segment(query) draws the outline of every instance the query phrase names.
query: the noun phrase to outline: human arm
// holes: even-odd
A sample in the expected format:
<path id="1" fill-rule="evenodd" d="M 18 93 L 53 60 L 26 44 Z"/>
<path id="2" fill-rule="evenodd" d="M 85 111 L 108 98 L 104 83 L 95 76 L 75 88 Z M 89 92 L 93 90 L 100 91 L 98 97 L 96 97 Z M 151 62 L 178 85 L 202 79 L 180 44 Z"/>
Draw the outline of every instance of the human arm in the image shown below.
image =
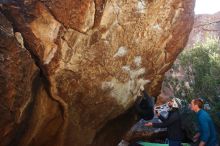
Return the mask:
<path id="1" fill-rule="evenodd" d="M 205 144 L 208 140 L 210 137 L 210 129 L 208 121 L 206 116 L 204 115 L 205 116 L 200 116 L 199 118 L 200 132 L 200 137 L 201 143 L 200 141 L 201 145 L 202 146 L 203 142 Z"/>
<path id="2" fill-rule="evenodd" d="M 161 123 L 152 123 L 152 126 L 156 128 L 165 128 L 169 126 L 179 119 L 180 118 L 178 113 L 176 112 L 175 112 L 171 114 L 169 118 L 165 120 Z"/>
<path id="3" fill-rule="evenodd" d="M 143 95 L 145 99 L 150 99 L 150 97 L 146 91 L 143 91 Z"/>
<path id="4" fill-rule="evenodd" d="M 157 112 L 157 114 L 158 118 L 162 121 L 167 120 L 164 118 Z M 151 122 L 146 122 L 148 123 L 143 124 L 148 127 L 152 127 L 153 125 L 153 123 Z"/>
<path id="5" fill-rule="evenodd" d="M 152 127 L 153 123 L 152 122 L 148 122 L 148 123 L 143 124 L 148 127 Z"/>
<path id="6" fill-rule="evenodd" d="M 160 114 L 159 112 L 157 115 L 159 119 L 160 119 L 163 123 L 166 119 L 162 116 Z"/>
<path id="7" fill-rule="evenodd" d="M 200 133 L 198 131 L 198 134 L 197 132 L 193 138 L 193 142 L 199 141 L 198 140 L 200 136 Z"/>

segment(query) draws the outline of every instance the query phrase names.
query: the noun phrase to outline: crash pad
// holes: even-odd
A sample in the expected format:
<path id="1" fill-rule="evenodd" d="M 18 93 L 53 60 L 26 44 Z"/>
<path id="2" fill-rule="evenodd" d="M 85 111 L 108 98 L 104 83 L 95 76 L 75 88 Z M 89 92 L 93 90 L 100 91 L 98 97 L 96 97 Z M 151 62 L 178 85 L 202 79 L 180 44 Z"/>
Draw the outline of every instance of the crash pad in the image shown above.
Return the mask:
<path id="1" fill-rule="evenodd" d="M 152 143 L 147 142 L 139 141 L 141 142 L 136 142 L 139 144 L 143 146 L 168 146 L 168 144 Z M 182 143 L 183 146 L 190 146 L 190 144 L 186 143 Z"/>

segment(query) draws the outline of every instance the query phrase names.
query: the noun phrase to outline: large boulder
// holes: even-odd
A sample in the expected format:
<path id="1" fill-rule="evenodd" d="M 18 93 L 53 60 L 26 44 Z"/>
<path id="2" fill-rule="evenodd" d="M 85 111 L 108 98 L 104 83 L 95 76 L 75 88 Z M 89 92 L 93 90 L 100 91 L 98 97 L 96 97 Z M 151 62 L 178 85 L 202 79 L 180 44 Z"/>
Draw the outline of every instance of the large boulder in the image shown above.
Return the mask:
<path id="1" fill-rule="evenodd" d="M 26 94 L 26 90 L 21 93 L 22 100 L 28 102 L 35 92 L 31 116 L 28 117 L 28 125 L 26 125 L 26 130 L 21 133 L 16 143 L 21 146 L 57 145 L 61 146 L 86 145 L 96 145 L 96 138 L 100 141 L 106 141 L 110 145 L 114 145 L 107 133 L 117 132 L 113 125 L 110 131 L 105 128 L 106 124 L 110 127 L 116 122 L 107 122 L 113 119 L 117 119 L 121 121 L 126 123 L 123 119 L 117 117 L 132 107 L 141 88 L 145 88 L 151 96 L 157 96 L 159 93 L 164 74 L 172 65 L 178 54 L 181 52 L 185 45 L 192 27 L 194 15 L 194 0 L 132 0 L 128 1 L 124 0 L 86 0 L 82 1 L 74 0 L 18 0 L 17 2 L 9 3 L 5 3 L 1 6 L 1 10 L 13 25 L 14 30 L 18 31 L 24 41 L 24 45 L 30 53 L 41 72 L 41 78 L 39 88 L 34 88 Z M 30 82 L 17 81 L 25 88 L 34 86 L 30 83 L 34 80 L 31 74 L 21 76 Z M 26 69 L 31 69 L 25 56 L 18 58 L 26 61 L 20 65 L 25 65 Z M 0 102 L 7 103 L 6 99 L 2 98 Z M 9 99 L 15 97 L 8 97 L 5 93 L 1 93 Z M 14 81 L 6 84 L 11 84 L 16 87 Z M 19 72 L 7 71 L 11 73 L 19 74 Z M 15 127 L 9 126 L 13 132 Z M 106 135 L 101 137 L 102 133 Z M 18 68 L 21 66 L 14 66 Z"/>
<path id="2" fill-rule="evenodd" d="M 23 40 L 20 33 L 16 32 L 15 34 L 11 24 L 1 12 L 0 14 L 0 116 L 1 114 L 0 123 L 0 145 L 8 145 L 17 138 L 14 136 L 16 135 L 20 136 L 20 133 L 24 130 L 23 127 L 26 123 L 30 112 L 30 106 L 33 100 L 33 96 L 32 87 L 34 83 L 34 80 L 38 72 L 38 70 L 34 62 L 31 57 L 30 53 L 24 48 Z"/>

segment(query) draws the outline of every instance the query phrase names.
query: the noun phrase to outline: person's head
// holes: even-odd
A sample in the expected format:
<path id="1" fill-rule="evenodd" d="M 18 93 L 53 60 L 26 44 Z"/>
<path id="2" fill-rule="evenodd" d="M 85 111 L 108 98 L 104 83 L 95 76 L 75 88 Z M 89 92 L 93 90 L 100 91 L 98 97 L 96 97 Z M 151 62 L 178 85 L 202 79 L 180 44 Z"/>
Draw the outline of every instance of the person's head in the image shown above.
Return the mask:
<path id="1" fill-rule="evenodd" d="M 181 108 L 181 103 L 180 99 L 176 98 L 171 99 L 168 103 L 168 106 L 171 108 L 176 108 L 177 109 Z"/>
<path id="2" fill-rule="evenodd" d="M 173 105 L 173 100 L 172 99 L 168 101 L 168 105 L 171 109 Z"/>
<path id="3" fill-rule="evenodd" d="M 194 99 L 191 101 L 191 110 L 195 112 L 197 112 L 201 109 L 203 108 L 203 104 L 204 104 L 202 99 L 198 98 Z"/>

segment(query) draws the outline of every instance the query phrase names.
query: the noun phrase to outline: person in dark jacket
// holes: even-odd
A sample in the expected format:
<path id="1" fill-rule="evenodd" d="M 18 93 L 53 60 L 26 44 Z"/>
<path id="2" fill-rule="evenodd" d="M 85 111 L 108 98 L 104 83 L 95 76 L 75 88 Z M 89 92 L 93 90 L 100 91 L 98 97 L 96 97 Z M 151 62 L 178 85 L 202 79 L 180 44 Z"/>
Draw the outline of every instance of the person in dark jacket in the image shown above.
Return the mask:
<path id="1" fill-rule="evenodd" d="M 202 109 L 203 107 L 203 100 L 199 98 L 191 101 L 191 108 L 195 113 L 196 111 L 198 121 L 199 131 L 194 137 L 193 136 L 194 141 L 200 140 L 199 146 L 217 146 L 218 144 L 217 139 L 217 135 L 215 127 L 213 122 L 210 116 L 206 111 Z"/>
<path id="2" fill-rule="evenodd" d="M 137 101 L 135 105 L 135 108 L 140 118 L 141 118 L 147 121 L 147 120 L 151 120 L 154 116 L 154 110 L 153 112 L 154 103 L 152 97 L 150 97 L 146 91 L 142 90 L 141 92 L 141 96 Z"/>
<path id="3" fill-rule="evenodd" d="M 183 138 L 183 134 L 184 136 L 181 126 L 181 119 L 179 111 L 179 108 L 181 105 L 180 101 L 176 98 L 175 98 L 168 102 L 168 106 L 169 104 L 171 111 L 170 109 L 168 117 L 169 118 L 165 119 L 160 115 L 157 116 L 161 119 L 162 123 L 152 123 L 150 122 L 145 124 L 145 126 L 151 126 L 155 128 L 167 128 L 168 134 L 167 139 L 168 137 L 168 140 L 169 146 L 181 146 L 181 142 Z"/>

